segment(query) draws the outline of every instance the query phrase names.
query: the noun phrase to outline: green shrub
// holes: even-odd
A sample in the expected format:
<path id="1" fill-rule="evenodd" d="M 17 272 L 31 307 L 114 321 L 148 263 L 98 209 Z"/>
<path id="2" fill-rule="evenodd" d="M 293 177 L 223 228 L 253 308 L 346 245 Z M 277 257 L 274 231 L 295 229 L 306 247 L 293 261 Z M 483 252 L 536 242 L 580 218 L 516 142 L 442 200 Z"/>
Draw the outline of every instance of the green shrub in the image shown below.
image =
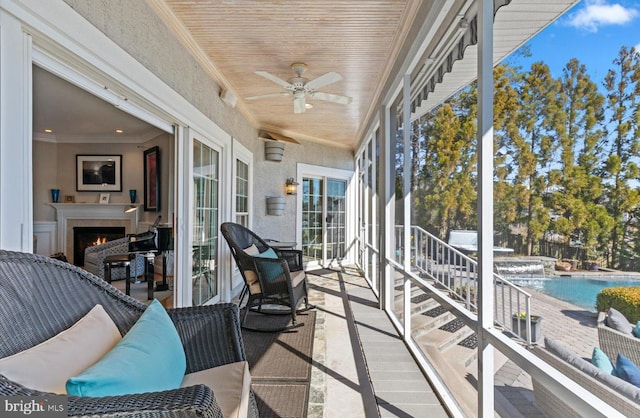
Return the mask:
<path id="1" fill-rule="evenodd" d="M 601 312 L 611 307 L 619 311 L 633 324 L 640 320 L 640 286 L 634 287 L 620 287 L 603 289 L 597 296 L 596 303 L 596 309 Z"/>

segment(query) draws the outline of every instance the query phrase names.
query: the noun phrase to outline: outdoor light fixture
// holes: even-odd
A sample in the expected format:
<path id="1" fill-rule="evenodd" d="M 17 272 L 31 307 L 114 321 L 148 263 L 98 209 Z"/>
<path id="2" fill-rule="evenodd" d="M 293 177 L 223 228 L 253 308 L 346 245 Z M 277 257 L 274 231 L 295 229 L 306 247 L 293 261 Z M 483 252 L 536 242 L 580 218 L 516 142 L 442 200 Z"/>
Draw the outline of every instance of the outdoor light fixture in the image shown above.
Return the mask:
<path id="1" fill-rule="evenodd" d="M 287 178 L 285 186 L 285 190 L 287 195 L 296 195 L 297 193 L 297 187 L 299 183 L 295 182 L 293 178 Z"/>

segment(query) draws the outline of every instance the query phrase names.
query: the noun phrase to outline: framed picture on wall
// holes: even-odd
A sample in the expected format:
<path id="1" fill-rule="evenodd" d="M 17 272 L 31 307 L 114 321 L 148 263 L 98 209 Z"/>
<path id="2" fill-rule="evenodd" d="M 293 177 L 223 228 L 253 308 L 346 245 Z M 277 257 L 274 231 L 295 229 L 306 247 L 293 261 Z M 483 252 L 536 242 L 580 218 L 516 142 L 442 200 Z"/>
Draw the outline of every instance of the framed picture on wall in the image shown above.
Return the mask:
<path id="1" fill-rule="evenodd" d="M 76 155 L 76 191 L 122 191 L 122 155 Z"/>
<path id="2" fill-rule="evenodd" d="M 160 157 L 159 146 L 154 147 L 144 151 L 144 210 L 156 212 L 160 210 Z"/>

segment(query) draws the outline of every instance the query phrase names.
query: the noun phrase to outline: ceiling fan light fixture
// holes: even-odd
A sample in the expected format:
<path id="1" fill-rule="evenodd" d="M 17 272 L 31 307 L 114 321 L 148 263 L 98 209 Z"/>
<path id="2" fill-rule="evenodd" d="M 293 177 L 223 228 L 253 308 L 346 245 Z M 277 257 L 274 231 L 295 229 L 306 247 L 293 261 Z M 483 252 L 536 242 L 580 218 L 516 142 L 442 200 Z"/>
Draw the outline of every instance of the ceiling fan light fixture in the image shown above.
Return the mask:
<path id="1" fill-rule="evenodd" d="M 294 63 L 292 63 L 290 67 L 292 68 L 299 78 L 300 77 L 301 77 L 304 72 L 305 72 L 307 68 L 306 64 L 298 62 Z"/>
<path id="2" fill-rule="evenodd" d="M 349 104 L 353 101 L 351 97 L 318 91 L 318 89 L 342 80 L 342 76 L 335 72 L 328 72 L 312 80 L 302 77 L 307 67 L 304 63 L 296 62 L 290 65 L 297 77 L 293 77 L 286 81 L 272 74 L 265 71 L 256 71 L 255 73 L 277 84 L 287 91 L 281 92 L 270 93 L 254 96 L 246 97 L 245 100 L 252 100 L 268 98 L 279 96 L 293 96 L 293 110 L 295 114 L 303 113 L 306 109 L 311 109 L 312 105 L 306 103 L 306 97 L 342 104 Z"/>

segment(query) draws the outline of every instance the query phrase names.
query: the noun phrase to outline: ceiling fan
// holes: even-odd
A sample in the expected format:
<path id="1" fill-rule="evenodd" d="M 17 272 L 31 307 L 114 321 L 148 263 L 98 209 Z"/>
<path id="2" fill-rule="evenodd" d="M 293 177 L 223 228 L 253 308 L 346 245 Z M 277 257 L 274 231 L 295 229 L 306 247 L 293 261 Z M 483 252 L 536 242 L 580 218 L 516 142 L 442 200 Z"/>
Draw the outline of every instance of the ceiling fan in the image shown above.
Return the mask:
<path id="1" fill-rule="evenodd" d="M 306 98 L 328 101 L 341 104 L 348 104 L 352 101 L 351 97 L 317 91 L 320 88 L 341 80 L 342 76 L 335 72 L 329 72 L 317 78 L 310 80 L 302 76 L 307 67 L 305 63 L 292 63 L 291 67 L 297 75 L 285 81 L 265 71 L 256 71 L 255 73 L 274 82 L 288 90 L 282 92 L 265 94 L 246 98 L 246 100 L 253 100 L 265 98 L 290 95 L 293 96 L 294 113 L 302 113 L 311 106 L 306 103 Z"/>

